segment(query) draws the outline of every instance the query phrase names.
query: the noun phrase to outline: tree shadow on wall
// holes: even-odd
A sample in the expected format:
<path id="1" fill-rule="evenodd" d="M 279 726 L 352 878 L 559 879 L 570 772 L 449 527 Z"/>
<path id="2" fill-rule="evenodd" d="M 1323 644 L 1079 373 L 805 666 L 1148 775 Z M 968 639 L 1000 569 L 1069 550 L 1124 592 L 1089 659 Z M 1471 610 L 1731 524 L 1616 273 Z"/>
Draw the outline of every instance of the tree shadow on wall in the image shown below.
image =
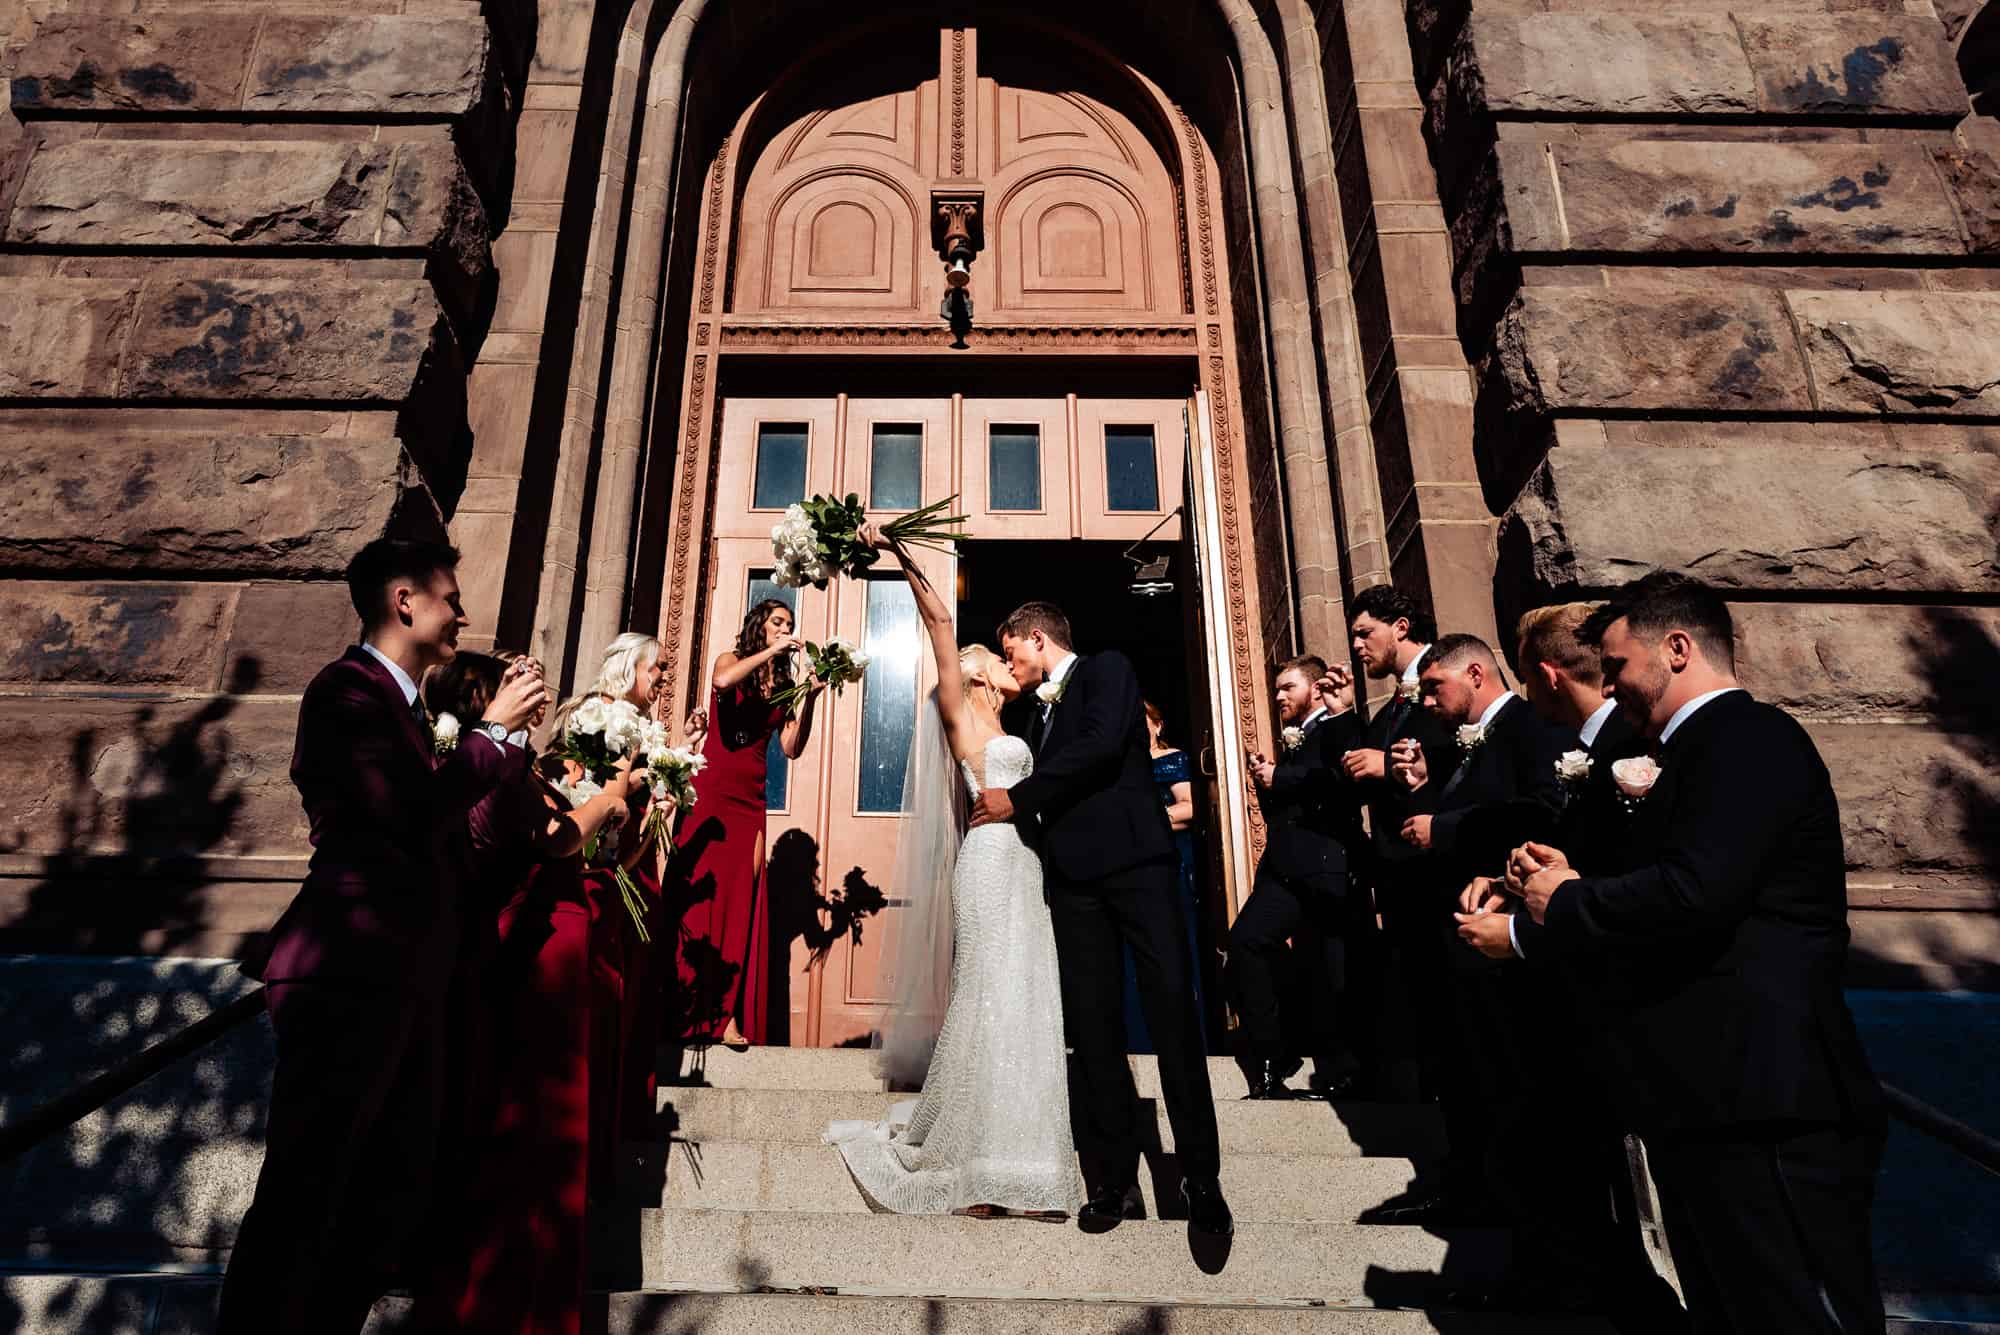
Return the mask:
<path id="1" fill-rule="evenodd" d="M 256 660 L 238 662 L 226 689 L 176 719 L 156 704 L 138 705 L 121 725 L 80 728 L 52 777 L 61 795 L 41 876 L 7 924 L 11 948 L 99 952 L 0 957 L 0 1123 L 10 1122 L 229 1004 L 255 986 L 232 965 L 214 960 L 157 958 L 198 944 L 212 931 L 204 857 L 226 844 L 243 811 L 251 759 L 230 735 L 229 719 L 262 677 Z M 261 1019 L 242 1025 L 0 1166 L 0 1265 L 32 1258 L 49 1271 L 137 1269 L 169 1262 L 200 1268 L 218 1265 L 232 1243 L 260 1161 L 271 1054 L 269 1026 Z M 109 1329 L 141 1299 L 135 1282 L 49 1275 L 12 1294 L 0 1292 L 0 1329 L 16 1329 L 59 1312 L 65 1329 Z M 6 841 L 17 851 L 33 842 L 23 830 Z"/>

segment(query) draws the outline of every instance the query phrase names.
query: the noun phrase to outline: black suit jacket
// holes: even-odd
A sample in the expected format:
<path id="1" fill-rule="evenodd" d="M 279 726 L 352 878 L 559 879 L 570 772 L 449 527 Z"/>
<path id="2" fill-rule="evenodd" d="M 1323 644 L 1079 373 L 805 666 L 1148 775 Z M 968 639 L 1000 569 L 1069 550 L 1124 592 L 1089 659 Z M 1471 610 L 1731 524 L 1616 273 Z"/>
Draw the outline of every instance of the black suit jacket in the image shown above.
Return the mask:
<path id="1" fill-rule="evenodd" d="M 1170 822 L 1153 781 L 1149 739 L 1138 680 L 1130 662 L 1121 654 L 1109 652 L 1078 658 L 1065 681 L 1063 698 L 1051 710 L 1049 729 L 1036 754 L 1034 773 L 1008 790 L 1019 821 L 1040 820 L 1044 855 L 1057 883 L 1096 881 L 1145 863 L 1176 859 Z"/>
<path id="2" fill-rule="evenodd" d="M 1661 777 L 1634 813 L 1630 870 L 1573 880 L 1557 888 L 1546 912 L 1547 937 L 1559 950 L 1611 955 L 1623 990 L 1608 1021 L 1617 1088 L 1628 1118 L 1643 1131 L 1708 1130 L 1752 1123 L 1809 1122 L 1880 1128 L 1882 1101 L 1841 990 L 1847 943 L 1845 869 L 1836 795 L 1810 735 L 1790 716 L 1739 691 L 1714 699 L 1684 722 L 1660 752 Z"/>
<path id="3" fill-rule="evenodd" d="M 1319 718 L 1307 731 L 1299 747 L 1279 753 L 1270 785 L 1262 790 L 1259 803 L 1267 821 L 1268 841 L 1259 869 L 1301 889 L 1338 898 L 1347 895 L 1350 869 L 1367 845 L 1358 804 L 1340 761 L 1345 752 L 1363 743 L 1363 730 L 1357 714 L 1350 710 L 1339 715 Z"/>
<path id="4" fill-rule="evenodd" d="M 1635 816 L 1620 799 L 1610 769 L 1617 760 L 1648 754 L 1651 743 L 1621 710 L 1613 710 L 1588 747 L 1578 745 L 1591 757 L 1592 767 L 1586 779 L 1566 786 L 1562 810 L 1553 839 L 1547 840 L 1564 853 L 1572 866 L 1589 875 L 1604 875 L 1624 870 L 1631 853 L 1631 829 Z M 1547 929 L 1523 912 L 1514 925 L 1516 941 L 1525 959 L 1540 963 L 1560 958 L 1562 951 L 1547 938 Z"/>
<path id="5" fill-rule="evenodd" d="M 1507 852 L 1527 839 L 1546 840 L 1553 836 L 1566 793 L 1556 767 L 1563 752 L 1578 746 L 1575 732 L 1543 720 L 1524 699 L 1514 695 L 1503 703 L 1487 727 L 1484 741 L 1465 756 L 1438 794 L 1431 832 L 1434 863 L 1454 897 L 1473 876 L 1501 874 Z"/>
<path id="6" fill-rule="evenodd" d="M 1458 754 L 1452 731 L 1421 705 L 1392 698 L 1370 722 L 1364 746 L 1387 753 L 1395 742 L 1410 737 L 1422 746 L 1431 777 L 1423 789 L 1412 794 L 1395 776 L 1393 769 L 1385 765 L 1385 778 L 1359 783 L 1359 796 L 1369 810 L 1369 830 L 1374 848 L 1378 876 L 1399 881 L 1419 877 L 1428 858 L 1400 834 L 1408 816 L 1434 813 L 1437 796 L 1458 765 Z"/>

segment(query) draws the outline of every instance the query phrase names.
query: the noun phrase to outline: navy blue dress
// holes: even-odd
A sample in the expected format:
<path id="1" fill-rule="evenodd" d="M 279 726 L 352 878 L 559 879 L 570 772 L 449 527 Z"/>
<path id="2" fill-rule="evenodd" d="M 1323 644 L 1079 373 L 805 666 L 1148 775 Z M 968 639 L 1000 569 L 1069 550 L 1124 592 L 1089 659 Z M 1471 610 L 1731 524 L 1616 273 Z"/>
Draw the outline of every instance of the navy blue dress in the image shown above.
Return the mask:
<path id="1" fill-rule="evenodd" d="M 1205 1030 L 1206 1010 L 1202 1000 L 1202 956 L 1199 931 L 1198 852 L 1193 830 L 1173 832 L 1181 870 L 1178 881 L 1182 911 L 1191 953 L 1191 973 L 1197 1005 Z M 1149 1053 L 1154 1050 L 1139 1001 L 1135 973 L 1128 948 L 1125 955 L 1124 1007 L 1128 1052 Z M 1193 781 L 1188 753 L 1176 750 L 1153 758 L 1153 774 L 1162 807 L 1173 804 L 1173 786 Z"/>

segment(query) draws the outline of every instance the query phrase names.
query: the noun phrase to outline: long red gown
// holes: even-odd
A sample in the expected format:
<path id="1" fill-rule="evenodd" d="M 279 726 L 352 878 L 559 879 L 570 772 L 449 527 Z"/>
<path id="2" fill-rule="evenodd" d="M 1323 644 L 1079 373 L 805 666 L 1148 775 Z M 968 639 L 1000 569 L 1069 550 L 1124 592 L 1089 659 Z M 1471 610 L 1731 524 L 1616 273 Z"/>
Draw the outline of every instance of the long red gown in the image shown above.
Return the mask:
<path id="1" fill-rule="evenodd" d="M 476 883 L 505 898 L 483 973 L 475 1075 L 466 1081 L 469 1097 L 454 1203 L 441 1213 L 440 1269 L 419 1296 L 416 1328 L 496 1335 L 577 1335 L 585 1287 L 585 1213 L 591 1110 L 591 926 L 593 914 L 580 857 L 539 861 L 530 834 L 550 813 L 540 781 L 526 774 L 476 807 L 469 822 Z M 623 917 L 614 888 L 609 908 Z"/>
<path id="2" fill-rule="evenodd" d="M 732 1017 L 750 1043 L 765 1043 L 769 1030 L 769 908 L 758 854 L 766 826 L 767 749 L 772 735 L 785 721 L 786 714 L 744 682 L 726 692 L 711 692 L 708 732 L 703 751 L 707 766 L 696 782 L 696 803 L 680 822 L 668 888 L 679 918 L 678 931 L 666 933 L 661 948 L 677 948 L 678 993 L 672 1000 L 670 1031 L 691 1042 L 719 1039 Z"/>

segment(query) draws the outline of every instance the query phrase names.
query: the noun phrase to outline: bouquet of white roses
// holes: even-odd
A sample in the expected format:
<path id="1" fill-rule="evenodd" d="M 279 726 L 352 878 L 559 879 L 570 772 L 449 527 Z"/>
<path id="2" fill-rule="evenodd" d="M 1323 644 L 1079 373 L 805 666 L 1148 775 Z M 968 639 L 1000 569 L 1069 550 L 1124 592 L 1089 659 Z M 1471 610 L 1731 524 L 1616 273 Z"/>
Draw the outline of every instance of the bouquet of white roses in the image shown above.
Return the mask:
<path id="1" fill-rule="evenodd" d="M 649 724 L 631 703 L 592 696 L 576 705 L 550 749 L 550 754 L 572 761 L 583 769 L 585 777 L 573 784 L 556 786 L 576 808 L 602 792 L 604 781 L 614 776 L 620 762 L 633 755 L 657 724 Z M 614 877 L 629 915 L 642 943 L 651 941 L 645 925 L 647 906 L 628 870 L 614 861 Z M 584 845 L 583 854 L 587 864 L 596 864 L 605 848 L 605 826 Z M 615 841 L 609 848 L 615 854 Z"/>
<path id="2" fill-rule="evenodd" d="M 851 641 L 836 635 L 822 645 L 806 644 L 806 652 L 812 671 L 827 688 L 836 692 L 846 684 L 861 678 L 872 659 Z M 781 706 L 789 716 L 809 693 L 809 682 L 802 681 L 774 695 L 773 703 Z"/>
<path id="3" fill-rule="evenodd" d="M 705 756 L 689 748 L 666 745 L 642 751 L 653 802 L 649 818 L 653 832 L 664 842 L 668 836 L 665 808 L 669 802 L 677 811 L 687 811 L 697 798 L 693 779 L 707 766 Z"/>
<path id="4" fill-rule="evenodd" d="M 858 495 L 849 493 L 842 501 L 821 494 L 788 507 L 782 520 L 771 530 L 775 568 L 772 580 L 780 587 L 796 587 L 809 583 L 822 590 L 835 575 L 856 575 L 877 563 L 879 553 L 860 540 L 859 530 L 866 517 Z M 901 543 L 956 554 L 955 541 L 965 535 L 959 527 L 968 517 L 945 513 L 959 498 L 954 494 L 880 526 L 884 536 Z"/>

